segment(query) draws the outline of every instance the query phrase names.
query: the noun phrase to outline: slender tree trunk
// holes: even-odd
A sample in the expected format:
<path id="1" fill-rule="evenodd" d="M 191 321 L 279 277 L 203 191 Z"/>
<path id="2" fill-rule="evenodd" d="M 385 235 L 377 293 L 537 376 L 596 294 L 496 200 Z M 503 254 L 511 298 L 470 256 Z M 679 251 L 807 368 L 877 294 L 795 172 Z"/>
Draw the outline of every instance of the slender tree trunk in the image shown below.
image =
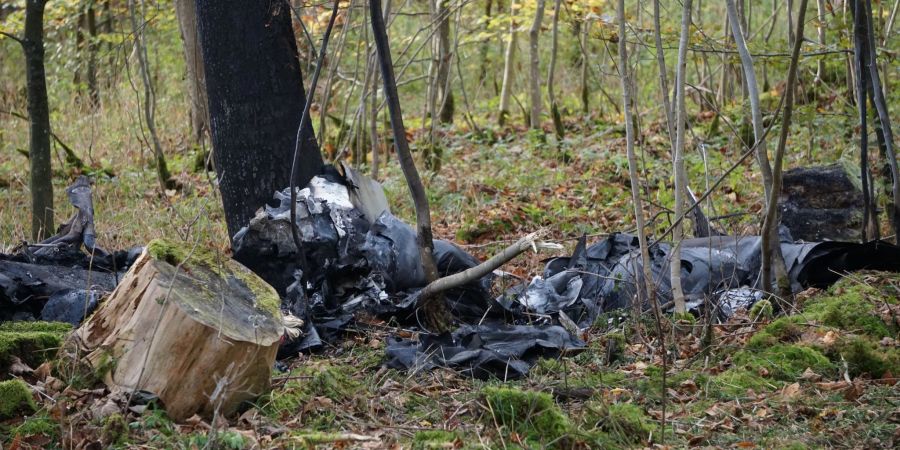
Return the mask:
<path id="1" fill-rule="evenodd" d="M 561 0 L 555 0 L 552 33 L 552 44 L 551 57 L 548 70 L 548 78 L 547 85 L 548 95 L 551 106 L 551 114 L 558 140 L 564 138 L 564 131 L 561 116 L 555 95 L 554 74 L 557 59 L 558 41 L 558 29 L 560 12 Z"/>
<path id="2" fill-rule="evenodd" d="M 51 162 L 49 106 L 44 63 L 43 18 L 46 0 L 26 0 L 24 36 L 21 41 L 26 59 L 26 83 L 30 129 L 29 153 L 32 226 L 31 231 L 32 240 L 39 241 L 54 234 L 52 173 Z"/>
<path id="3" fill-rule="evenodd" d="M 643 270 L 643 286 L 638 286 L 639 300 L 635 303 L 638 312 L 642 303 L 648 303 L 651 307 L 655 307 L 655 303 L 651 265 L 645 227 L 645 223 L 638 170 L 638 163 L 634 147 L 635 136 L 631 110 L 631 82 L 627 47 L 625 41 L 626 31 L 624 13 L 624 0 L 619 0 L 617 11 L 620 38 L 618 43 L 619 67 L 623 99 L 623 108 L 626 130 L 626 147 L 629 169 L 630 184 Z"/>
<path id="4" fill-rule="evenodd" d="M 751 107 L 751 118 L 755 143 L 751 144 L 756 146 L 756 157 L 763 180 L 767 210 L 769 200 L 772 196 L 772 190 L 774 182 L 765 139 L 765 129 L 759 99 L 759 88 L 752 58 L 747 47 L 743 32 L 740 27 L 736 8 L 733 0 L 726 0 L 726 9 L 730 19 L 732 33 L 741 61 Z M 762 250 L 761 285 L 765 290 L 770 288 L 772 258 L 766 258 L 765 254 L 775 254 L 775 261 L 776 275 L 781 279 L 786 276 L 786 270 L 782 256 L 775 226 L 774 235 L 764 239 L 764 245 L 769 245 Z M 767 233 L 764 226 L 760 234 Z"/>
<path id="5" fill-rule="evenodd" d="M 683 0 L 683 10 L 676 72 L 675 89 L 675 121 L 676 141 L 673 154 L 675 187 L 675 217 L 682 217 L 684 210 L 684 195 L 687 185 L 686 174 L 684 166 L 685 126 L 686 116 L 685 97 L 685 89 L 686 57 L 691 19 L 691 0 Z M 670 274 L 675 313 L 682 313 L 686 311 L 684 294 L 681 283 L 681 263 L 680 252 L 683 235 L 682 222 L 678 221 L 673 228 L 673 238 L 674 244 L 671 255 L 670 264 Z"/>
<path id="6" fill-rule="evenodd" d="M 479 70 L 479 75 L 478 79 L 479 83 L 484 82 L 487 77 L 489 64 L 488 55 L 490 47 L 490 40 L 484 40 L 481 44 L 479 50 L 480 63 Z M 492 16 L 493 0 L 485 0 L 484 18 L 489 20 Z"/>
<path id="7" fill-rule="evenodd" d="M 288 187 L 291 181 L 292 154 L 306 99 L 288 3 L 283 0 L 265 0 L 257 2 L 245 2 L 241 0 L 197 0 L 199 38 L 207 84 L 214 160 L 229 233 L 231 237 L 254 216 L 255 212 L 272 198 L 274 192 Z M 321 169 L 322 161 L 311 124 L 308 120 L 303 123 L 305 139 L 300 142 L 300 164 L 295 182 L 302 187 Z"/>
<path id="8" fill-rule="evenodd" d="M 861 14 L 859 0 L 851 0 L 850 8 L 853 15 L 854 25 L 853 29 L 855 73 L 857 106 L 859 114 L 860 130 L 860 174 L 863 193 L 863 213 L 862 236 L 864 242 L 878 233 L 874 196 L 870 184 L 870 174 L 868 164 L 868 115 L 866 98 L 870 78 L 868 74 L 869 58 L 867 28 L 867 22 L 865 14 Z"/>
<path id="9" fill-rule="evenodd" d="M 514 77 L 513 72 L 518 34 L 515 19 L 516 8 L 515 7 L 515 0 L 510 0 L 510 19 L 509 38 L 505 54 L 502 87 L 501 89 L 498 122 L 499 126 L 504 126 L 509 116 L 509 110 L 512 91 L 511 92 Z"/>
<path id="10" fill-rule="evenodd" d="M 637 298 L 634 302 L 633 312 L 637 322 L 645 302 L 652 310 L 657 322 L 657 328 L 662 349 L 666 348 L 661 328 L 661 314 L 659 306 L 655 298 L 654 293 L 651 263 L 646 235 L 638 171 L 638 163 L 634 148 L 634 142 L 636 138 L 631 111 L 632 99 L 631 100 L 632 82 L 629 65 L 626 41 L 626 31 L 624 11 L 625 5 L 624 0 L 619 0 L 617 14 L 619 38 L 618 43 L 619 67 L 623 99 L 623 111 L 625 120 L 626 136 L 626 147 L 632 196 L 637 227 L 637 231 L 641 256 L 643 277 L 635 275 L 636 279 L 643 278 L 642 285 L 636 285 Z M 666 414 L 665 395 L 663 395 L 661 433 L 660 442 L 664 442 L 665 418 Z M 662 393 L 666 393 L 666 366 L 665 351 L 662 351 L 663 364 Z"/>
<path id="11" fill-rule="evenodd" d="M 144 89 L 143 102 L 143 111 L 155 158 L 157 175 L 161 191 L 175 188 L 175 183 L 168 169 L 161 142 L 156 129 L 155 116 L 155 94 L 151 78 L 146 44 L 144 37 L 145 24 L 139 22 L 135 0 L 128 0 L 129 13 L 134 37 L 134 46 L 138 61 L 139 68 Z M 141 8 L 141 18 L 145 17 L 143 2 Z"/>
<path id="12" fill-rule="evenodd" d="M 771 246 L 778 245 L 777 238 L 777 229 L 779 221 L 778 202 L 778 196 L 781 191 L 782 181 L 782 169 L 787 137 L 789 135 L 792 116 L 794 91 L 797 80 L 797 69 L 800 50 L 804 34 L 804 23 L 807 4 L 807 0 L 800 0 L 800 5 L 787 82 L 785 89 L 785 104 L 778 144 L 774 159 L 772 188 L 769 195 L 766 213 L 761 233 L 764 265 L 763 269 L 770 267 L 773 256 Z M 785 276 L 779 276 L 777 281 L 779 293 L 783 298 L 791 297 L 791 288 L 789 279 Z M 766 273 L 762 273 L 763 286 L 768 290 L 771 277 Z"/>
<path id="13" fill-rule="evenodd" d="M 92 107 L 97 108 L 100 104 L 100 90 L 97 72 L 97 57 L 99 41 L 95 3 L 93 0 L 89 3 L 87 20 L 89 40 L 88 51 L 87 79 L 89 96 Z"/>
<path id="14" fill-rule="evenodd" d="M 874 27 L 871 0 L 866 0 L 863 5 L 857 0 L 857 13 L 861 13 L 867 24 L 867 48 L 868 52 L 867 69 L 869 76 L 869 87 L 868 91 L 871 102 L 875 107 L 878 119 L 878 140 L 888 167 L 886 171 L 891 175 L 886 180 L 891 186 L 891 205 L 888 213 L 895 237 L 895 242 L 900 242 L 900 177 L 893 142 L 893 136 L 889 113 L 879 73 L 877 61 L 877 55 L 874 36 Z M 866 8 L 859 12 L 860 7 Z"/>
<path id="15" fill-rule="evenodd" d="M 529 31 L 530 80 L 530 125 L 532 129 L 541 129 L 541 124 L 542 105 L 541 96 L 539 66 L 540 66 L 539 43 L 541 26 L 545 5 L 545 0 L 537 0 L 536 10 L 533 23 Z"/>
<path id="16" fill-rule="evenodd" d="M 376 46 L 382 75 L 385 97 L 388 108 L 397 156 L 412 197 L 416 213 L 417 233 L 416 240 L 426 280 L 429 284 L 437 279 L 437 270 L 433 254 L 434 248 L 429 205 L 424 186 L 417 170 L 408 145 L 393 68 L 392 60 L 380 0 L 370 0 L 370 13 L 373 31 L 373 36 Z M 443 296 L 437 295 L 427 298 L 420 298 L 419 303 L 427 326 L 434 331 L 441 333 L 450 331 L 452 318 L 447 309 Z"/>
<path id="17" fill-rule="evenodd" d="M 825 32 L 826 28 L 826 23 L 825 0 L 816 0 L 817 8 L 817 36 L 819 45 L 824 48 L 826 44 L 826 36 Z M 814 83 L 821 84 L 824 70 L 824 64 L 825 62 L 824 57 L 819 57 L 817 62 L 816 75 L 815 73 Z"/>
<path id="18" fill-rule="evenodd" d="M 588 85 L 588 63 L 588 43 L 589 31 L 591 23 L 586 17 L 581 24 L 581 32 L 579 37 L 581 54 L 580 79 L 580 97 L 582 105 L 582 112 L 585 116 L 590 112 L 589 103 L 590 97 Z"/>
<path id="19" fill-rule="evenodd" d="M 201 144 L 204 138 L 209 132 L 209 117 L 205 75 L 199 43 L 196 4 L 195 0 L 175 0 L 175 6 L 184 52 L 187 84 L 191 111 L 190 116 L 190 122 L 193 138 L 196 144 Z"/>
<path id="20" fill-rule="evenodd" d="M 653 0 L 653 7 L 654 31 L 654 37 L 659 75 L 660 90 L 662 99 L 662 105 L 665 113 L 667 132 L 671 142 L 675 142 L 676 138 L 676 134 L 674 128 L 674 121 L 672 107 L 668 89 L 667 70 L 661 34 L 660 0 Z"/>
<path id="21" fill-rule="evenodd" d="M 438 31 L 434 36 L 435 42 L 434 46 L 437 51 L 435 84 L 436 90 L 436 97 L 439 102 L 438 119 L 441 124 L 452 123 L 455 110 L 454 98 L 450 86 L 450 71 L 452 55 L 450 49 L 450 26 L 448 0 L 430 0 L 434 2 L 433 8 L 435 19 L 439 19 L 438 26 Z"/>

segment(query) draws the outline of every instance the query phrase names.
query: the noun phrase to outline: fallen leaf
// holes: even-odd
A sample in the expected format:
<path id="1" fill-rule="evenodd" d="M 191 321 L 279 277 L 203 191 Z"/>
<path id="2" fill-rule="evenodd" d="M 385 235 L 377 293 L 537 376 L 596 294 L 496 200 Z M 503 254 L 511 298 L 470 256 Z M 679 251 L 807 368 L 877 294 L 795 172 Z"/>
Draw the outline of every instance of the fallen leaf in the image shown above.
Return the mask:
<path id="1" fill-rule="evenodd" d="M 801 380 L 811 382 L 816 382 L 821 380 L 822 376 L 818 374 L 811 370 L 811 368 L 807 368 L 800 377 Z"/>
<path id="2" fill-rule="evenodd" d="M 694 381 L 689 379 L 682 382 L 680 384 L 681 389 L 688 393 L 693 393 L 697 391 L 699 389 Z"/>
<path id="3" fill-rule="evenodd" d="M 829 330 L 822 338 L 822 343 L 826 345 L 826 346 L 830 346 L 834 344 L 837 340 L 838 336 L 834 331 L 835 330 Z"/>
<path id="4" fill-rule="evenodd" d="M 795 397 L 801 392 L 800 384 L 796 382 L 787 386 L 782 390 L 781 395 L 786 398 L 790 399 Z"/>

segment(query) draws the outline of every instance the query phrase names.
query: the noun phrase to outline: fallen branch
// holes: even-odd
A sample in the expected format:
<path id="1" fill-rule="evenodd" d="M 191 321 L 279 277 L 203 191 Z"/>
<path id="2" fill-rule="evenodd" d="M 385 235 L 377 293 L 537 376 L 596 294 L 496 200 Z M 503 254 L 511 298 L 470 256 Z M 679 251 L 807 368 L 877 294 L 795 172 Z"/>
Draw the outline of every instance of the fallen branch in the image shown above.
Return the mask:
<path id="1" fill-rule="evenodd" d="M 419 299 L 426 299 L 446 291 L 466 284 L 481 278 L 497 269 L 523 252 L 529 249 L 536 249 L 538 245 L 538 239 L 546 235 L 546 230 L 542 229 L 527 235 L 523 237 L 496 255 L 476 266 L 455 274 L 440 278 L 430 283 L 418 293 Z"/>

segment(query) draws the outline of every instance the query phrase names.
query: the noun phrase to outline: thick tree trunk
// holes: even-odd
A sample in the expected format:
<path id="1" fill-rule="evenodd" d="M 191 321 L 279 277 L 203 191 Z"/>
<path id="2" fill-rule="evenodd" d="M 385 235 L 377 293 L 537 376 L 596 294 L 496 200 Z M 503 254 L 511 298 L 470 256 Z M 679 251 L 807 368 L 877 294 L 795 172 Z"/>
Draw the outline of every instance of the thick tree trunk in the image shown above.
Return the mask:
<path id="1" fill-rule="evenodd" d="M 288 187 L 291 170 L 291 155 L 306 98 L 302 83 L 299 58 L 291 24 L 289 5 L 283 0 L 266 0 L 257 2 L 197 0 L 198 26 L 206 79 L 214 158 L 229 233 L 232 237 L 272 196 L 273 192 Z M 318 172 L 323 163 L 311 124 L 306 121 L 296 184 L 302 187 Z"/>
<path id="2" fill-rule="evenodd" d="M 529 33 L 530 80 L 530 125 L 532 129 L 541 129 L 542 102 L 541 97 L 539 65 L 540 67 L 539 44 L 541 26 L 545 5 L 545 0 L 537 0 L 536 12 Z"/>
<path id="3" fill-rule="evenodd" d="M 234 261 L 196 248 L 183 248 L 164 241 L 152 241 L 135 263 L 112 294 L 74 334 L 69 342 L 95 371 L 115 360 L 114 367 L 104 374 L 106 384 L 131 390 L 145 390 L 157 395 L 171 418 L 179 422 L 197 413 L 208 418 L 216 414 L 224 416 L 234 413 L 241 402 L 252 400 L 269 389 L 271 371 L 284 328 L 279 307 L 280 301 L 276 291 L 245 267 Z"/>
<path id="4" fill-rule="evenodd" d="M 39 241 L 52 234 L 54 230 L 53 219 L 53 196 L 51 162 L 49 109 L 44 62 L 43 17 L 46 0 L 27 0 L 23 45 L 26 62 L 26 82 L 30 128 L 29 160 L 30 164 L 30 186 L 32 198 L 32 239 Z"/>
<path id="5" fill-rule="evenodd" d="M 205 73 L 199 43 L 196 6 L 195 0 L 175 0 L 175 6 L 183 47 L 188 91 L 191 111 L 190 116 L 191 129 L 195 143 L 199 144 L 209 132 L 209 122 L 208 103 L 206 89 Z"/>

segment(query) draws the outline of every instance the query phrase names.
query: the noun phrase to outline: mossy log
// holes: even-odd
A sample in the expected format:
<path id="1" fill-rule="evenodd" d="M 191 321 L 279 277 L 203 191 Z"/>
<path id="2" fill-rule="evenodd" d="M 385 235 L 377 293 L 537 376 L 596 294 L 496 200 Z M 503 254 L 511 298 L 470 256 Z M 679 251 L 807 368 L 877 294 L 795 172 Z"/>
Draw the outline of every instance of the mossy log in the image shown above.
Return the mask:
<path id="1" fill-rule="evenodd" d="M 255 399 L 270 387 L 270 376 L 283 328 L 277 292 L 248 269 L 233 260 L 204 251 L 179 247 L 165 241 L 158 240 L 150 243 L 109 298 L 72 336 L 72 343 L 85 355 L 84 360 L 97 370 L 109 369 L 103 376 L 107 386 L 148 391 L 158 396 L 171 418 L 180 421 L 196 414 L 209 418 L 215 412 L 226 415 L 233 413 L 243 401 Z"/>

